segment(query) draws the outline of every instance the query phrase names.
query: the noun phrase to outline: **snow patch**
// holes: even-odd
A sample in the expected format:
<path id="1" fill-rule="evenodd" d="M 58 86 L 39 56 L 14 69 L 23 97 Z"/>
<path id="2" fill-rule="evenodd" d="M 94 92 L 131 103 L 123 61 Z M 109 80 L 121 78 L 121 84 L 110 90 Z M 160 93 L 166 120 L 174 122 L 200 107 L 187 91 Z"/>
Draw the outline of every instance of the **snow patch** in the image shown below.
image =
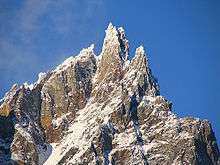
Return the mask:
<path id="1" fill-rule="evenodd" d="M 48 158 L 51 154 L 52 152 L 52 146 L 49 144 L 44 144 L 46 145 L 41 146 L 43 145 L 38 145 L 37 147 L 39 159 L 39 164 L 44 164 L 44 163 Z"/>
<path id="2" fill-rule="evenodd" d="M 23 85 L 25 89 L 33 90 L 34 86 L 34 84 L 28 84 L 28 82 L 25 82 Z"/>
<path id="3" fill-rule="evenodd" d="M 38 74 L 38 78 L 37 83 L 38 84 L 45 78 L 47 74 L 45 72 L 41 72 Z"/>
<path id="4" fill-rule="evenodd" d="M 157 143 L 151 142 L 151 143 L 143 145 L 143 148 L 145 152 L 146 152 L 153 148 L 158 147 L 159 144 Z"/>

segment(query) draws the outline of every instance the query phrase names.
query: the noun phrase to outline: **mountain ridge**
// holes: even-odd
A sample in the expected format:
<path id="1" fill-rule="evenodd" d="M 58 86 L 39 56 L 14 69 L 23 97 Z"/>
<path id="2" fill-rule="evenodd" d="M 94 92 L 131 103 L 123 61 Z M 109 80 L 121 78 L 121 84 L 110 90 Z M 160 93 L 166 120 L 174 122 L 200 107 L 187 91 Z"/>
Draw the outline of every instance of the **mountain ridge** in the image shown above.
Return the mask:
<path id="1" fill-rule="evenodd" d="M 171 110 L 173 105 L 160 94 L 159 85 L 156 78 L 153 75 L 149 66 L 147 57 L 143 46 L 137 47 L 134 58 L 129 61 L 129 43 L 127 39 L 123 27 L 117 28 L 110 23 L 106 31 L 106 34 L 100 55 L 96 56 L 93 50 L 94 45 L 80 51 L 79 55 L 75 57 L 71 56 L 53 70 L 47 73 L 40 73 L 38 81 L 30 86 L 26 83 L 20 86 L 14 85 L 8 93 L 4 97 L 0 106 L 0 121 L 2 124 L 0 138 L 1 142 L 1 146 L 0 162 L 4 163 L 25 164 L 29 163 L 34 164 L 154 164 L 219 164 L 219 152 L 214 133 L 209 122 L 205 120 L 190 118 L 178 118 Z"/>

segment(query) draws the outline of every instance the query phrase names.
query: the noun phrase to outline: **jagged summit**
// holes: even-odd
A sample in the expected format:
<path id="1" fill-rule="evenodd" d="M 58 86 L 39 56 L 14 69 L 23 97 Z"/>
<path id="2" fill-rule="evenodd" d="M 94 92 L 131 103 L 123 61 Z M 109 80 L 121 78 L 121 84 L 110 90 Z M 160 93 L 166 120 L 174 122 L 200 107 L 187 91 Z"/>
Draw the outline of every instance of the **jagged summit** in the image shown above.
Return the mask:
<path id="1" fill-rule="evenodd" d="M 84 48 L 80 51 L 79 55 L 75 56 L 71 56 L 68 58 L 54 70 L 52 71 L 55 72 L 61 71 L 66 69 L 78 60 L 81 60 L 82 61 L 86 59 L 87 58 L 94 58 L 95 55 L 94 50 L 94 44 L 91 44 L 88 48 Z"/>
<path id="2" fill-rule="evenodd" d="M 137 69 L 148 69 L 148 67 L 149 69 L 148 62 L 145 52 L 144 48 L 142 45 L 140 46 L 136 49 L 134 58 L 132 60 L 132 64 L 130 65 L 135 66 L 140 68 Z"/>
<path id="3" fill-rule="evenodd" d="M 120 58 L 120 63 L 123 64 L 127 59 L 128 61 L 129 47 L 128 40 L 126 38 L 124 29 L 121 27 L 117 29 L 117 28 L 110 23 L 108 26 L 108 27 L 105 32 L 106 32 L 106 37 L 105 35 L 101 56 L 102 54 L 106 54 L 105 52 L 106 50 L 111 51 L 112 51 L 116 57 L 114 58 Z M 113 52 L 114 51 L 116 52 Z"/>
<path id="4" fill-rule="evenodd" d="M 101 53 L 97 56 L 93 51 L 94 45 L 80 51 L 79 55 L 75 56 L 71 56 L 53 70 L 46 73 L 40 73 L 37 81 L 32 85 L 24 84 L 20 86 L 15 84 L 5 96 L 0 103 L 0 164 L 43 164 L 47 165 L 56 164 L 99 164 L 110 165 L 157 164 L 188 164 L 215 165 L 219 164 L 219 152 L 214 134 L 210 124 L 207 120 L 203 120 L 191 118 L 178 118 L 171 110 L 172 104 L 162 96 L 160 94 L 158 82 L 154 77 L 149 66 L 145 51 L 142 45 L 137 48 L 133 59 L 129 60 L 129 43 L 126 37 L 124 29 L 115 27 L 110 23 L 107 29 Z"/>

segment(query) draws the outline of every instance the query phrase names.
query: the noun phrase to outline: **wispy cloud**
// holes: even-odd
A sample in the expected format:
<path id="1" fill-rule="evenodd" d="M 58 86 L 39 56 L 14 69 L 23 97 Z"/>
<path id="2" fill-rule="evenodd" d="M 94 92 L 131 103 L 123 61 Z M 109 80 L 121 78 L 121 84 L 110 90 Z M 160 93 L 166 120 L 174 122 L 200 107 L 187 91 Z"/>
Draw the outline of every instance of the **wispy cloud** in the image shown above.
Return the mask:
<path id="1" fill-rule="evenodd" d="M 55 0 L 29 0 L 10 5 L 10 2 L 0 2 L 1 9 L 0 14 L 1 27 L 0 28 L 0 72 L 1 76 L 0 85 L 4 87 L 4 83 L 9 80 L 18 81 L 26 78 L 24 74 L 30 75 L 36 71 L 42 69 L 42 62 L 46 62 L 48 66 L 52 64 L 49 55 L 58 53 L 56 57 L 54 54 L 53 58 L 60 59 L 58 54 L 59 52 L 61 57 L 66 52 L 62 50 L 65 45 L 59 49 L 60 48 L 54 47 L 60 44 L 65 44 L 62 42 L 66 41 L 66 44 L 70 44 L 76 39 L 83 37 L 85 32 L 90 28 L 92 21 L 97 19 L 97 14 L 102 15 L 104 5 L 103 0 L 65 0 L 61 1 Z M 74 39 L 70 39 L 71 36 Z"/>
<path id="2" fill-rule="evenodd" d="M 20 9 L 16 14 L 16 27 L 23 42 L 30 42 L 33 36 L 38 34 L 36 33 L 46 27 L 51 30 L 52 28 L 55 33 L 61 33 L 64 35 L 72 32 L 75 30 L 82 30 L 83 27 L 88 25 L 87 22 L 91 19 L 95 19 L 97 16 L 97 14 L 104 5 L 103 0 L 73 0 L 75 1 L 69 0 L 60 1 L 54 0 L 29 0 L 24 2 Z M 50 22 L 48 23 L 43 21 L 45 20 Z"/>

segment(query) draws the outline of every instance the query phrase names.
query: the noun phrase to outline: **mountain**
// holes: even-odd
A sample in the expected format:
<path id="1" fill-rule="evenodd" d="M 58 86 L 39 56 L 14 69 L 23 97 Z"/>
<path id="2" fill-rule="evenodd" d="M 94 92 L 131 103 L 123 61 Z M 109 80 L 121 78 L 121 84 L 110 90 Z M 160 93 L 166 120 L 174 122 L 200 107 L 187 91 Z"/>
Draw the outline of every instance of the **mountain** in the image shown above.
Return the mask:
<path id="1" fill-rule="evenodd" d="M 43 164 L 47 165 L 64 164 L 74 165 L 79 164 L 93 164 L 132 165 L 136 164 L 165 165 L 215 165 L 220 164 L 220 156 L 215 136 L 210 123 L 206 120 L 202 120 L 189 117 L 183 118 L 177 117 L 172 111 L 172 103 L 160 95 L 158 81 L 153 75 L 149 66 L 145 51 L 142 45 L 137 48 L 133 59 L 129 60 L 129 43 L 127 39 L 123 27 L 117 28 L 110 23 L 107 30 L 100 56 L 96 56 L 93 50 L 94 46 L 84 49 L 76 56 L 71 56 L 55 69 L 49 72 L 39 74 L 39 79 L 33 84 L 14 85 L 5 95 L 0 104 L 0 164 Z"/>

